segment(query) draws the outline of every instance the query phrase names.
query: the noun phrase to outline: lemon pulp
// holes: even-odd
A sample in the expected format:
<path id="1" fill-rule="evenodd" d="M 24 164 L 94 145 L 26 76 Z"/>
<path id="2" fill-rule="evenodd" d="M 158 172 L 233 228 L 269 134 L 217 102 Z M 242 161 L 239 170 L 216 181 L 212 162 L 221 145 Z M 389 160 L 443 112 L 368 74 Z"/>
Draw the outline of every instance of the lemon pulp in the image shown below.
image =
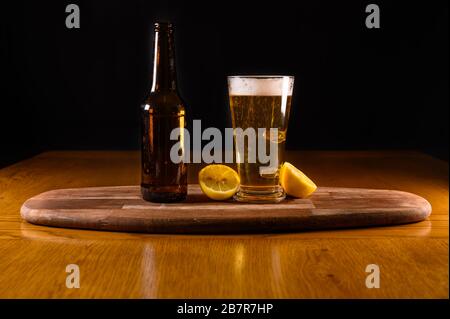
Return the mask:
<path id="1" fill-rule="evenodd" d="M 200 171 L 198 177 L 201 190 L 210 198 L 216 200 L 224 200 L 230 198 L 235 194 L 239 187 L 240 179 L 239 181 L 239 176 L 236 171 L 229 167 L 225 165 L 217 164 L 213 164 L 207 166 Z"/>

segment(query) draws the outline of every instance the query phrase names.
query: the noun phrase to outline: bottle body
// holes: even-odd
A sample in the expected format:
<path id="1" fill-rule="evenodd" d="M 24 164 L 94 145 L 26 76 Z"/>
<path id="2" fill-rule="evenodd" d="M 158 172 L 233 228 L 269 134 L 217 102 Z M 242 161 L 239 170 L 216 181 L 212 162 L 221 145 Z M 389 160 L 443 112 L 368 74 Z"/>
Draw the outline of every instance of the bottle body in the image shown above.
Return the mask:
<path id="1" fill-rule="evenodd" d="M 151 94 L 141 109 L 142 133 L 142 168 L 141 187 L 143 198 L 146 200 L 156 202 L 176 202 L 184 200 L 187 194 L 187 168 L 185 162 L 174 163 L 170 157 L 170 150 L 178 141 L 169 139 L 172 130 L 178 128 L 183 129 L 185 125 L 185 110 L 183 104 L 176 96 L 168 97 L 164 95 L 156 94 Z M 167 103 L 164 107 L 161 107 L 162 100 L 173 103 L 170 107 Z"/>
<path id="2" fill-rule="evenodd" d="M 186 163 L 172 160 L 170 154 L 171 149 L 181 140 L 170 140 L 171 131 L 178 128 L 182 133 L 185 126 L 185 107 L 177 92 L 176 87 L 172 25 L 168 24 L 156 24 L 155 28 L 153 80 L 151 92 L 141 107 L 141 131 L 142 135 L 141 146 L 141 192 L 144 200 L 155 202 L 178 202 L 184 200 L 187 195 L 187 170 Z"/>

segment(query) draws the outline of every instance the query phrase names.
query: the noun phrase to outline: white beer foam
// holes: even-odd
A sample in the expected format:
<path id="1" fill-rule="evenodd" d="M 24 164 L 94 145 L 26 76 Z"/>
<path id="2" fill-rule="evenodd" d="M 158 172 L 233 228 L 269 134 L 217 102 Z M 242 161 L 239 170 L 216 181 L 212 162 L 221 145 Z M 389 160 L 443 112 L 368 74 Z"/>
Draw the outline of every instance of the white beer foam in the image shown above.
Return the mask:
<path id="1" fill-rule="evenodd" d="M 291 96 L 293 91 L 294 77 L 288 76 L 239 76 L 229 76 L 228 81 L 229 95 L 262 96 Z"/>

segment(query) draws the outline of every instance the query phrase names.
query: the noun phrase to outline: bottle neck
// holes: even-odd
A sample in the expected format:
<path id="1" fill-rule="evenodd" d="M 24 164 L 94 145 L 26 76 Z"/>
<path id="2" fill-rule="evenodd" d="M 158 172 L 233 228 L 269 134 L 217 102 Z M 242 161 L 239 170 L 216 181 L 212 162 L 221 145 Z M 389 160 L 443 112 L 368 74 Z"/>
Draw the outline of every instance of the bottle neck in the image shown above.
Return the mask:
<path id="1" fill-rule="evenodd" d="M 153 71 L 152 87 L 150 92 L 169 91 L 176 91 L 176 82 L 175 59 L 174 41 L 172 25 L 170 24 L 155 24 L 154 41 Z"/>

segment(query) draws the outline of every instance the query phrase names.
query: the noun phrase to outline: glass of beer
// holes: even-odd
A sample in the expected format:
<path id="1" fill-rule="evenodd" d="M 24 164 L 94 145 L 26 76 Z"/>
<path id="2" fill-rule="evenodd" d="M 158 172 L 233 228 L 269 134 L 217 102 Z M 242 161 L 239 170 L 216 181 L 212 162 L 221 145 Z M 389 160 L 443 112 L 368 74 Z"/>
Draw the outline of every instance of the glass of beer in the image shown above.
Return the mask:
<path id="1" fill-rule="evenodd" d="M 279 170 L 284 161 L 285 144 L 291 103 L 294 80 L 294 76 L 228 76 L 228 87 L 232 119 L 235 157 L 240 178 L 240 188 L 234 199 L 241 202 L 262 203 L 269 203 L 280 202 L 285 198 L 285 194 L 279 183 Z"/>

